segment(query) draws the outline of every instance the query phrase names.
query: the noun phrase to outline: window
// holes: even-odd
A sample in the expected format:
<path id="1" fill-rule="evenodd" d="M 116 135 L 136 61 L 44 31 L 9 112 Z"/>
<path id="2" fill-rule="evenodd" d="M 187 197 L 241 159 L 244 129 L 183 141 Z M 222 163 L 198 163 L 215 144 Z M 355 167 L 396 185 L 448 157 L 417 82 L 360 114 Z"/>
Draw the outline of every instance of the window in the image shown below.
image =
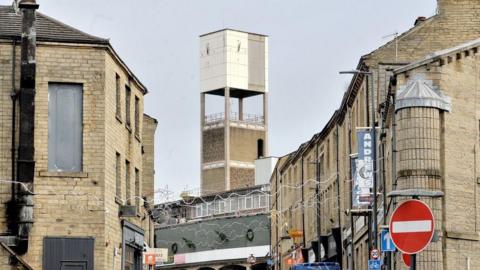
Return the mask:
<path id="1" fill-rule="evenodd" d="M 83 89 L 82 85 L 78 84 L 49 83 L 48 102 L 48 171 L 80 172 L 82 168 L 83 137 L 82 132 L 83 110 Z"/>
<path id="2" fill-rule="evenodd" d="M 136 167 L 135 170 L 135 204 L 138 210 L 140 207 L 140 173 L 138 169 Z"/>
<path id="3" fill-rule="evenodd" d="M 260 197 L 260 208 L 264 208 L 268 207 L 268 195 L 264 195 Z"/>
<path id="4" fill-rule="evenodd" d="M 253 198 L 253 207 L 254 209 L 258 209 L 259 208 L 260 200 L 260 195 L 255 195 Z"/>
<path id="5" fill-rule="evenodd" d="M 121 90 L 120 77 L 117 73 L 116 75 L 116 116 L 121 119 Z"/>
<path id="6" fill-rule="evenodd" d="M 216 200 L 214 204 L 215 206 L 215 214 L 220 214 L 224 213 L 226 209 L 225 204 L 226 206 L 225 201 L 221 200 L 217 201 Z"/>
<path id="7" fill-rule="evenodd" d="M 264 144 L 263 146 L 264 142 L 263 139 L 258 139 L 257 142 L 257 158 L 261 158 L 264 157 Z"/>
<path id="8" fill-rule="evenodd" d="M 125 270 L 140 270 L 141 268 L 141 252 L 128 245 L 126 245 L 125 250 Z"/>
<path id="9" fill-rule="evenodd" d="M 238 211 L 239 201 L 238 203 L 238 198 L 234 197 L 233 196 L 230 200 L 230 211 L 234 212 L 237 211 Z"/>
<path id="10" fill-rule="evenodd" d="M 238 210 L 245 210 L 245 197 L 239 197 L 238 200 Z"/>
<path id="11" fill-rule="evenodd" d="M 126 201 L 128 205 L 131 205 L 131 200 L 132 200 L 131 196 L 130 181 L 130 163 L 127 159 L 125 163 L 125 175 L 126 193 Z"/>
<path id="12" fill-rule="evenodd" d="M 245 200 L 245 209 L 251 209 L 253 205 L 253 198 L 251 197 L 246 197 Z"/>
<path id="13" fill-rule="evenodd" d="M 214 214 L 214 204 L 212 203 L 206 203 L 207 211 L 207 215 L 210 216 Z"/>
<path id="14" fill-rule="evenodd" d="M 196 205 L 196 211 L 195 215 L 196 214 L 195 216 L 197 217 L 201 217 L 202 215 L 202 209 L 201 204 L 197 204 L 199 205 Z"/>
<path id="15" fill-rule="evenodd" d="M 116 159 L 115 170 L 116 170 L 115 174 L 116 180 L 116 197 L 119 199 L 121 199 L 121 157 L 119 153 L 117 151 L 116 155 Z"/>
<path id="16" fill-rule="evenodd" d="M 140 134 L 140 127 L 139 120 L 140 122 L 139 113 L 139 99 L 136 95 L 135 97 L 135 102 L 134 106 L 135 112 L 133 113 L 135 113 L 134 117 L 135 117 L 134 121 L 135 135 L 139 136 Z"/>
<path id="17" fill-rule="evenodd" d="M 130 128 L 131 126 L 130 107 L 131 91 L 130 87 L 126 86 L 125 85 L 126 93 L 125 101 L 126 119 L 126 126 Z"/>

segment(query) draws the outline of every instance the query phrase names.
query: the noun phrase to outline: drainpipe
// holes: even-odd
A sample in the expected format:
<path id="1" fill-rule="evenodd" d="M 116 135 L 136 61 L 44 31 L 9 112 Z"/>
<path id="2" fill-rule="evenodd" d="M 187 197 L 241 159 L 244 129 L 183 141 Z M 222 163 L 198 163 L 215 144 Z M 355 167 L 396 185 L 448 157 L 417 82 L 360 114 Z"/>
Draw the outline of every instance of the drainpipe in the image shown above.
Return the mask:
<path id="1" fill-rule="evenodd" d="M 316 167 L 316 182 L 317 180 L 316 189 L 316 196 L 317 204 L 316 202 L 317 220 L 317 236 L 318 240 L 317 247 L 318 251 L 317 252 L 318 258 L 316 258 L 317 263 L 318 262 L 322 262 L 321 249 L 322 246 L 321 239 L 321 188 L 320 184 L 321 178 L 320 166 L 319 153 L 319 143 L 321 142 L 317 142 L 316 145 L 316 159 L 315 163 Z"/>
<path id="2" fill-rule="evenodd" d="M 36 51 L 36 10 L 40 6 L 33 0 L 23 0 L 18 4 L 23 16 L 22 23 L 21 48 L 21 76 L 20 81 L 19 104 L 20 119 L 19 120 L 19 142 L 17 166 L 17 173 L 18 181 L 22 183 L 21 185 L 16 185 L 16 199 L 15 201 L 18 226 L 17 232 L 17 241 L 16 252 L 20 254 L 25 254 L 28 250 L 28 241 L 29 233 L 33 225 L 33 186 L 35 168 L 34 151 L 34 137 L 35 91 L 36 61 L 35 57 Z"/>
<path id="3" fill-rule="evenodd" d="M 337 200 L 338 208 L 337 212 L 338 216 L 338 222 L 340 234 L 340 248 L 341 254 L 338 254 L 340 267 L 342 267 L 343 263 L 343 230 L 341 220 L 341 213 L 340 206 L 341 208 L 340 191 L 340 181 L 339 160 L 339 126 L 337 123 L 335 132 L 336 134 L 336 170 L 337 192 Z"/>
<path id="4" fill-rule="evenodd" d="M 304 157 L 302 152 L 301 161 L 301 182 L 302 186 L 301 190 L 302 194 L 301 193 L 302 205 L 302 224 L 303 236 L 302 234 L 303 240 L 303 248 L 306 248 L 306 235 L 305 226 L 305 208 L 304 189 L 304 183 L 305 185 L 304 178 Z"/>
<path id="5" fill-rule="evenodd" d="M 11 123 L 12 127 L 11 140 L 11 178 L 12 182 L 11 189 L 11 201 L 13 202 L 15 199 L 15 186 L 14 181 L 16 181 L 15 165 L 16 147 L 16 106 L 17 96 L 15 84 L 16 74 L 16 39 L 14 38 L 12 42 L 12 73 L 11 80 L 12 88 L 11 92 L 12 106 L 12 119 Z"/>

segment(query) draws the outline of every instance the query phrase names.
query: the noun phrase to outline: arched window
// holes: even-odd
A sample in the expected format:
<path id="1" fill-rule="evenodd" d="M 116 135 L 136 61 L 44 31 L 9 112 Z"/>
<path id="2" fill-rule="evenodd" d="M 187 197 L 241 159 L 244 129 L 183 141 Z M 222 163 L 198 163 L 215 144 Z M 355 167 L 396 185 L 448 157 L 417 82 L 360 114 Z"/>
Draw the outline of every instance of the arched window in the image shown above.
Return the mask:
<path id="1" fill-rule="evenodd" d="M 257 142 L 257 158 L 261 158 L 264 157 L 264 143 L 263 139 L 258 139 Z"/>

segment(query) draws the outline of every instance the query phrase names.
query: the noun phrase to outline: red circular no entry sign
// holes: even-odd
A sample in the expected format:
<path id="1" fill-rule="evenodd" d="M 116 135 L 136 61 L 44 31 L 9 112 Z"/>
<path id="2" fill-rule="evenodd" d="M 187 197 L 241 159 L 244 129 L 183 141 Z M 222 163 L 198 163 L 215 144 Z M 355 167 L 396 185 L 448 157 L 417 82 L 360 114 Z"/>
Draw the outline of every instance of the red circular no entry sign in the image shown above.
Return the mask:
<path id="1" fill-rule="evenodd" d="M 389 226 L 391 238 L 396 247 L 402 252 L 406 254 L 415 254 L 420 252 L 426 248 L 432 239 L 435 227 L 433 214 L 430 208 L 423 202 L 419 200 L 407 200 L 399 205 L 394 211 L 391 218 Z"/>

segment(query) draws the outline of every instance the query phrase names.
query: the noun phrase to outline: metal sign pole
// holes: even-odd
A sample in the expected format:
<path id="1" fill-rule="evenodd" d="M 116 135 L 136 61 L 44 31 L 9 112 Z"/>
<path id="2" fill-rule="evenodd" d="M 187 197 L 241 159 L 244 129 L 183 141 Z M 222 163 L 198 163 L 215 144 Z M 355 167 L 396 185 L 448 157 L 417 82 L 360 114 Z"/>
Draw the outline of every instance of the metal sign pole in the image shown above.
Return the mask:
<path id="1" fill-rule="evenodd" d="M 416 254 L 411 254 L 410 257 L 410 270 L 416 270 Z"/>

